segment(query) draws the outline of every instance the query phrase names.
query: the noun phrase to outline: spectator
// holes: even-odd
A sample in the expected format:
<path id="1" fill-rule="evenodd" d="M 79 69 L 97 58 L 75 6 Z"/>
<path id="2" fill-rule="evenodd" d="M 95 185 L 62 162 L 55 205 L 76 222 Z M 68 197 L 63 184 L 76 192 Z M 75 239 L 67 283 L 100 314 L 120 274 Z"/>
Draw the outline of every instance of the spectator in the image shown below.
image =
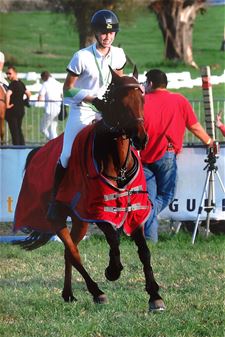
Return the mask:
<path id="1" fill-rule="evenodd" d="M 66 103 L 71 105 L 69 116 L 67 120 L 64 136 L 62 153 L 56 167 L 51 200 L 47 216 L 49 221 L 55 221 L 58 217 L 58 208 L 55 199 L 58 189 L 66 170 L 70 156 L 73 143 L 78 132 L 86 125 L 90 124 L 94 119 L 99 118 L 98 110 L 101 110 L 101 101 L 99 100 L 105 92 L 111 80 L 111 74 L 109 64 L 119 75 L 123 75 L 123 68 L 126 63 L 126 59 L 125 54 L 122 48 L 111 46 L 119 29 L 119 22 L 117 17 L 111 10 L 98 10 L 92 17 L 91 22 L 91 26 L 97 42 L 85 48 L 80 50 L 74 54 L 67 68 L 68 73 L 64 85 L 64 98 Z"/>
<path id="2" fill-rule="evenodd" d="M 225 126 L 222 122 L 222 110 L 221 113 L 220 111 L 218 115 L 217 113 L 216 120 L 215 124 L 218 129 L 220 129 L 221 132 L 224 137 L 225 135 Z"/>
<path id="3" fill-rule="evenodd" d="M 12 66 L 9 66 L 6 73 L 7 77 L 10 82 L 8 89 L 6 93 L 6 114 L 5 118 L 8 123 L 12 139 L 13 145 L 25 145 L 24 137 L 22 131 L 22 121 L 25 113 L 24 102 L 24 95 L 26 95 L 28 99 L 31 95 L 30 91 L 27 90 L 23 82 L 18 79 L 16 68 Z"/>
<path id="4" fill-rule="evenodd" d="M 41 72 L 41 79 L 43 80 L 43 84 L 39 93 L 38 97 L 38 101 L 45 101 L 45 112 L 42 118 L 40 127 L 41 131 L 46 137 L 49 141 L 50 140 L 57 137 L 57 133 L 58 117 L 60 110 L 62 98 L 62 84 L 52 77 L 48 71 Z"/>
<path id="5" fill-rule="evenodd" d="M 149 141 L 145 149 L 140 153 L 145 173 L 149 197 L 153 205 L 153 209 L 145 225 L 144 231 L 146 239 L 150 239 L 154 242 L 158 242 L 158 224 L 157 215 L 173 200 L 175 191 L 177 172 L 176 156 L 181 150 L 186 127 L 205 144 L 209 146 L 213 146 L 213 141 L 200 124 L 190 104 L 186 98 L 179 94 L 170 92 L 166 89 L 167 85 L 167 77 L 165 73 L 157 69 L 151 69 L 147 74 L 145 101 L 144 107 L 145 127 L 149 137 Z"/>

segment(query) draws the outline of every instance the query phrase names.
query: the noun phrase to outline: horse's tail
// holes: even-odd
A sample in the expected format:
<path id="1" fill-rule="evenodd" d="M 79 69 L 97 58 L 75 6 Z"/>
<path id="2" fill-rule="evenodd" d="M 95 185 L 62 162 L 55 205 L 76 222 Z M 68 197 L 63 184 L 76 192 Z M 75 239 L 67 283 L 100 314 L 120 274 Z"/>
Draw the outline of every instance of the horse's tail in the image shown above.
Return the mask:
<path id="1" fill-rule="evenodd" d="M 36 153 L 37 151 L 41 149 L 41 146 L 37 147 L 33 149 L 28 153 L 25 164 L 24 170 L 26 170 L 31 160 Z"/>
<path id="2" fill-rule="evenodd" d="M 20 240 L 14 240 L 12 243 L 20 246 L 24 249 L 28 251 L 34 250 L 44 245 L 50 241 L 50 239 L 56 234 L 48 233 L 41 233 L 37 231 L 32 231 L 26 239 L 22 241 Z"/>

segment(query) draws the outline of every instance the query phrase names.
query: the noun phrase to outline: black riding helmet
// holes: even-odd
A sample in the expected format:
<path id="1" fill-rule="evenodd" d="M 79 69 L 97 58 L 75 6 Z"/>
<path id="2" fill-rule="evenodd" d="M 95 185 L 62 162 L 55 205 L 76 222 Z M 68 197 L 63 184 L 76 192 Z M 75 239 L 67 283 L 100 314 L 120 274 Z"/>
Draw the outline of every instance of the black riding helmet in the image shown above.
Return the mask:
<path id="1" fill-rule="evenodd" d="M 119 30 L 119 22 L 117 17 L 112 11 L 103 9 L 96 12 L 92 17 L 91 22 L 91 26 L 94 32 L 99 32 L 103 33 L 112 32 L 116 32 L 116 34 Z"/>

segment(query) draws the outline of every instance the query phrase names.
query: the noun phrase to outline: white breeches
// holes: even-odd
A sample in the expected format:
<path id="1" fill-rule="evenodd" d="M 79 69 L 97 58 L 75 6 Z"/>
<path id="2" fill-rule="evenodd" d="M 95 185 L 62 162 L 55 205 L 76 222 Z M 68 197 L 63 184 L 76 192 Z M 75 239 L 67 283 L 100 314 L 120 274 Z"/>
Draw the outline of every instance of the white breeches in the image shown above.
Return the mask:
<path id="1" fill-rule="evenodd" d="M 89 107 L 79 106 L 72 105 L 70 108 L 70 112 L 67 121 L 64 133 L 63 146 L 62 152 L 60 158 L 61 163 L 64 168 L 68 167 L 68 163 L 71 153 L 72 146 L 75 138 L 78 133 L 81 129 L 87 125 L 91 124 L 93 120 L 98 118 L 99 120 L 99 114 L 94 111 Z"/>

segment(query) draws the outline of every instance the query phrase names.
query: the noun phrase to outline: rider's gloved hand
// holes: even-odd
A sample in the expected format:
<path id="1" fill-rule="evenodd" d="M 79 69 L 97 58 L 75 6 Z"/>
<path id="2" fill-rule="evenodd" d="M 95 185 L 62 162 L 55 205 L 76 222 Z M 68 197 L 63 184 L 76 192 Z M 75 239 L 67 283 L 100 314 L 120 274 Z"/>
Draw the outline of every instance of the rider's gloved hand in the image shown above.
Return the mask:
<path id="1" fill-rule="evenodd" d="M 92 105 L 94 105 L 97 109 L 98 111 L 103 112 L 104 112 L 106 106 L 106 102 L 105 101 L 100 99 L 97 97 L 92 101 Z"/>

